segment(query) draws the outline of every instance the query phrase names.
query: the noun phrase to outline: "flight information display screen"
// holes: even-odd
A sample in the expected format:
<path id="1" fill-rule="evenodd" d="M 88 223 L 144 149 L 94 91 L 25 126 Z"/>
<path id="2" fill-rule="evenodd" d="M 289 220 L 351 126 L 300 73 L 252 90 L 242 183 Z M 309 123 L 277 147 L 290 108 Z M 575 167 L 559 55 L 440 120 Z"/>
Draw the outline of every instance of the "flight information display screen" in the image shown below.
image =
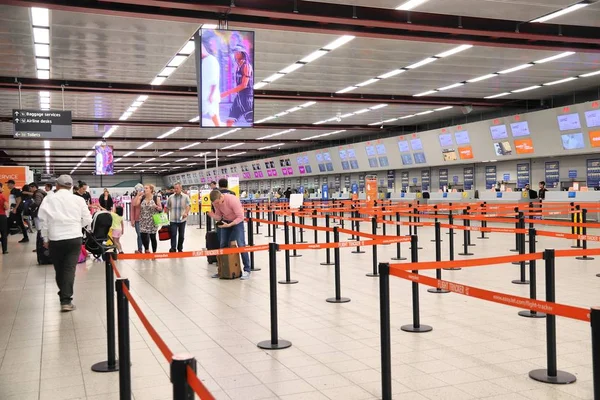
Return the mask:
<path id="1" fill-rule="evenodd" d="M 347 151 L 345 150 L 339 150 L 339 155 L 341 160 L 343 161 L 347 159 Z"/>
<path id="2" fill-rule="evenodd" d="M 324 161 L 329 162 L 331 162 L 331 157 L 329 152 L 325 152 L 324 154 L 323 152 L 323 157 Z"/>
<path id="3" fill-rule="evenodd" d="M 590 111 L 586 111 L 585 114 L 586 122 L 587 126 L 591 128 L 594 127 L 600 127 L 600 110 L 592 110 Z"/>
<path id="4" fill-rule="evenodd" d="M 502 124 L 504 125 L 500 125 L 492 126 L 490 128 L 491 135 L 493 140 L 499 140 L 503 139 L 508 138 L 508 133 L 506 125 Z"/>
<path id="5" fill-rule="evenodd" d="M 530 131 L 529 129 L 528 122 L 526 121 L 520 121 L 522 122 L 511 123 L 510 125 L 513 137 L 519 137 L 526 136 L 530 135 Z"/>
<path id="6" fill-rule="evenodd" d="M 366 146 L 365 148 L 367 156 L 370 157 L 374 156 L 376 155 L 376 151 L 374 146 Z"/>
<path id="7" fill-rule="evenodd" d="M 385 155 L 386 153 L 386 149 L 384 144 L 377 144 L 376 149 L 378 155 Z"/>
<path id="8" fill-rule="evenodd" d="M 403 154 L 402 157 L 402 161 L 403 165 L 412 165 L 413 163 L 413 159 L 411 154 Z"/>
<path id="9" fill-rule="evenodd" d="M 423 147 L 422 142 L 420 138 L 414 138 L 416 139 L 411 139 L 410 143 L 413 150 L 417 151 L 418 150 L 423 150 Z"/>
<path id="10" fill-rule="evenodd" d="M 561 135 L 563 150 L 570 150 L 581 149 L 585 148 L 584 138 L 582 133 L 576 133 L 572 134 L 565 134 Z"/>
<path id="11" fill-rule="evenodd" d="M 409 152 L 410 150 L 409 146 L 408 141 L 403 140 L 398 142 L 399 151 L 402 152 Z"/>
<path id="12" fill-rule="evenodd" d="M 356 153 L 354 149 L 352 148 L 351 148 L 347 150 L 347 156 L 349 159 L 353 159 L 356 158 Z"/>
<path id="13" fill-rule="evenodd" d="M 439 137 L 439 141 L 441 146 L 443 147 L 452 146 L 453 143 L 452 138 L 452 134 L 448 133 L 449 134 L 440 134 Z"/>
<path id="14" fill-rule="evenodd" d="M 454 134 L 456 142 L 458 145 L 462 145 L 469 144 L 470 142 L 468 131 L 459 131 Z"/>
<path id="15" fill-rule="evenodd" d="M 423 164 L 427 162 L 426 161 L 425 154 L 422 152 L 417 152 L 419 153 L 414 153 L 414 155 L 415 163 L 419 164 Z"/>
<path id="16" fill-rule="evenodd" d="M 580 118 L 578 113 L 571 114 L 561 115 L 557 117 L 560 132 L 561 131 L 572 130 L 581 128 Z"/>

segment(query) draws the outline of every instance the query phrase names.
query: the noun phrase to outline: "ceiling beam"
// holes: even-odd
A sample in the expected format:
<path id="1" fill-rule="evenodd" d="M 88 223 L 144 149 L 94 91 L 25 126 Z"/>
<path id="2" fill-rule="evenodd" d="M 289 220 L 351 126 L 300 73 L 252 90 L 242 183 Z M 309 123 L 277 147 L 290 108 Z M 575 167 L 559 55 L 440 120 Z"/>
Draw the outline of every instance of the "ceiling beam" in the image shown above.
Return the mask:
<path id="1" fill-rule="evenodd" d="M 272 90 L 255 90 L 255 99 L 287 101 L 307 101 L 357 103 L 383 103 L 394 104 L 458 106 L 468 105 L 486 107 L 522 107 L 524 100 L 489 99 L 433 96 L 421 97 L 415 97 L 411 95 L 389 95 L 350 93 L 339 94 L 331 92 L 315 92 Z M 88 81 L 60 80 L 56 79 L 46 80 L 34 78 L 0 76 L 0 89 L 19 90 L 19 83 L 22 91 L 27 90 L 37 91 L 41 90 L 58 92 L 64 90 L 66 94 L 70 92 L 83 93 L 105 93 L 131 95 L 157 95 L 175 97 L 197 97 L 197 88 L 193 86 L 170 86 L 166 85 L 154 86 L 147 84 L 101 81 Z M 264 123 L 256 127 L 266 126 Z"/>
<path id="2" fill-rule="evenodd" d="M 600 28 L 579 26 L 531 23 L 519 21 L 402 11 L 379 8 L 327 3 L 289 0 L 194 0 L 85 0 L 0 0 L 0 4 L 28 7 L 45 7 L 56 10 L 128 17 L 187 22 L 198 24 L 225 20 L 232 25 L 249 28 L 335 34 L 350 34 L 363 37 L 445 43 L 468 43 L 485 46 L 543 50 L 600 52 L 596 37 L 600 37 Z"/>
<path id="3" fill-rule="evenodd" d="M 156 146 L 162 143 L 189 143 L 200 142 L 199 147 L 203 144 L 216 144 L 223 143 L 227 144 L 238 143 L 241 141 L 248 143 L 265 144 L 265 145 L 278 143 L 282 143 L 286 144 L 291 143 L 300 143 L 303 145 L 308 145 L 318 143 L 324 143 L 321 141 L 306 141 L 286 139 L 267 139 L 263 140 L 243 139 L 229 139 L 221 138 L 210 140 L 198 138 L 194 139 L 188 139 L 172 138 L 159 140 L 146 137 L 134 137 L 128 136 L 124 137 L 112 136 L 107 140 L 112 143 L 117 142 L 135 142 L 144 143 L 152 140 Z M 72 139 L 52 139 L 52 142 L 71 141 L 75 141 L 96 142 L 102 139 L 94 136 L 73 136 Z M 4 135 L 0 135 L 0 140 L 16 140 L 13 135 L 6 134 Z M 87 149 L 80 149 L 80 151 L 87 151 Z M 203 151 L 202 149 L 198 149 L 199 153 Z M 168 151 L 174 151 L 172 150 L 164 149 Z M 25 142 L 28 140 L 22 140 Z"/>

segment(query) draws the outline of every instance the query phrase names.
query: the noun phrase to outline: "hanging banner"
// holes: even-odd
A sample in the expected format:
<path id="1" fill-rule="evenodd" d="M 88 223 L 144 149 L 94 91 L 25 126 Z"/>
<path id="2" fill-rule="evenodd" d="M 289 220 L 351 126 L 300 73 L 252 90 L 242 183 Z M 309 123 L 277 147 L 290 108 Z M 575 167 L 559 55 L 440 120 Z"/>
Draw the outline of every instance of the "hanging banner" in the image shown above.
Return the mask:
<path id="1" fill-rule="evenodd" d="M 328 192 L 329 187 L 328 184 L 323 184 L 321 189 L 322 193 L 321 191 L 322 197 L 321 195 L 322 200 L 328 200 L 329 198 L 329 190 Z"/>
<path id="2" fill-rule="evenodd" d="M 517 188 L 523 188 L 528 184 L 530 184 L 530 164 L 528 163 L 525 163 L 521 164 L 517 164 Z"/>
<path id="3" fill-rule="evenodd" d="M 209 212 L 211 211 L 211 207 L 210 194 L 211 190 L 203 190 L 200 192 L 201 202 L 201 212 Z"/>
<path id="4" fill-rule="evenodd" d="M 406 190 L 409 186 L 409 172 L 407 171 L 402 171 L 401 174 L 401 182 L 402 190 Z"/>
<path id="5" fill-rule="evenodd" d="M 375 177 L 367 177 L 366 180 L 366 198 L 368 202 L 372 202 L 376 200 L 377 200 L 377 178 Z"/>
<path id="6" fill-rule="evenodd" d="M 430 171 L 428 170 L 425 170 L 421 171 L 421 179 L 422 191 L 429 191 L 430 185 Z"/>
<path id="7" fill-rule="evenodd" d="M 387 185 L 388 189 L 394 189 L 395 183 L 395 171 L 393 170 L 388 170 L 387 173 Z"/>
<path id="8" fill-rule="evenodd" d="M 587 162 L 587 184 L 588 188 L 595 188 L 600 187 L 600 159 L 588 159 Z"/>
<path id="9" fill-rule="evenodd" d="M 464 190 L 472 190 L 474 182 L 474 168 L 472 167 L 467 167 L 463 169 Z"/>
<path id="10" fill-rule="evenodd" d="M 239 179 L 238 177 L 232 177 L 228 178 L 228 189 L 235 193 L 235 194 L 239 199 L 240 194 L 240 190 Z"/>
<path id="11" fill-rule="evenodd" d="M 490 189 L 494 188 L 497 182 L 496 167 L 497 166 L 486 166 L 485 171 L 486 189 Z"/>
<path id="12" fill-rule="evenodd" d="M 190 211 L 193 215 L 199 213 L 199 191 L 196 189 L 190 189 L 189 194 L 190 192 L 190 203 L 191 201 Z"/>
<path id="13" fill-rule="evenodd" d="M 449 178 L 448 173 L 448 169 L 439 169 L 438 174 L 439 172 L 439 187 L 440 189 L 444 189 L 444 187 L 448 188 Z"/>
<path id="14" fill-rule="evenodd" d="M 559 174 L 560 170 L 558 161 L 554 161 L 550 162 L 545 162 L 545 181 L 548 188 L 554 188 L 558 187 L 560 179 Z"/>

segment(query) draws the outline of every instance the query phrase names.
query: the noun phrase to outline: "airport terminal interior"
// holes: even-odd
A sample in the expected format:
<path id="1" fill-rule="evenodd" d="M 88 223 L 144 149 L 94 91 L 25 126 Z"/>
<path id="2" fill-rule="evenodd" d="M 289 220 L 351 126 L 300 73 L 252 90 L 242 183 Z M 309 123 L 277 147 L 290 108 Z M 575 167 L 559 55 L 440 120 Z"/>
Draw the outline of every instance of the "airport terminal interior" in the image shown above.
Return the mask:
<path id="1" fill-rule="evenodd" d="M 400 400 L 600 400 L 600 1 L 594 0 L 109 0 L 0 0 L 0 234 L 5 240 L 0 257 L 0 400 L 165 400 L 169 399 Z M 93 222 L 82 230 L 71 305 L 57 296 L 68 261 L 59 261 L 53 236 L 65 219 L 47 212 L 64 190 L 73 191 Z"/>

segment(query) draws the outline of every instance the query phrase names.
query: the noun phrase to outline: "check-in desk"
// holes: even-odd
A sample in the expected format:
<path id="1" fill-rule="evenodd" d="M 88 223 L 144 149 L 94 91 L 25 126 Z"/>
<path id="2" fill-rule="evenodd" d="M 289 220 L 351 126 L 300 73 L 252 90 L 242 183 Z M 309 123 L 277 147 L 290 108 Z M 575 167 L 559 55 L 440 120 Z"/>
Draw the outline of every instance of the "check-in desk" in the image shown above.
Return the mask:
<path id="1" fill-rule="evenodd" d="M 454 204 L 469 203 L 473 202 L 473 191 L 468 191 L 466 192 L 459 192 L 439 193 L 441 192 L 430 193 L 430 199 L 422 199 L 424 200 L 423 204 L 433 205 L 440 204 L 446 204 L 450 203 Z"/>
<path id="2" fill-rule="evenodd" d="M 390 194 L 389 200 L 391 200 L 393 204 L 412 204 L 416 205 L 417 203 L 421 204 L 425 204 L 421 193 L 399 193 L 395 192 Z"/>
<path id="3" fill-rule="evenodd" d="M 587 217 L 588 222 L 600 221 L 600 213 L 597 211 L 600 206 L 600 191 L 576 192 L 554 191 L 547 191 L 545 197 L 545 199 L 542 204 L 543 209 L 545 204 L 551 206 L 549 205 L 560 203 L 589 204 L 593 204 L 594 210 L 588 212 Z M 568 214 L 562 214 L 556 215 L 547 216 L 546 218 L 553 219 L 569 219 L 572 217 Z M 552 207 L 548 207 L 546 211 L 551 211 Z"/>
<path id="4" fill-rule="evenodd" d="M 479 202 L 485 202 L 488 204 L 511 204 L 520 203 L 527 204 L 532 200 L 523 197 L 523 192 L 506 192 L 484 191 L 479 193 Z"/>

